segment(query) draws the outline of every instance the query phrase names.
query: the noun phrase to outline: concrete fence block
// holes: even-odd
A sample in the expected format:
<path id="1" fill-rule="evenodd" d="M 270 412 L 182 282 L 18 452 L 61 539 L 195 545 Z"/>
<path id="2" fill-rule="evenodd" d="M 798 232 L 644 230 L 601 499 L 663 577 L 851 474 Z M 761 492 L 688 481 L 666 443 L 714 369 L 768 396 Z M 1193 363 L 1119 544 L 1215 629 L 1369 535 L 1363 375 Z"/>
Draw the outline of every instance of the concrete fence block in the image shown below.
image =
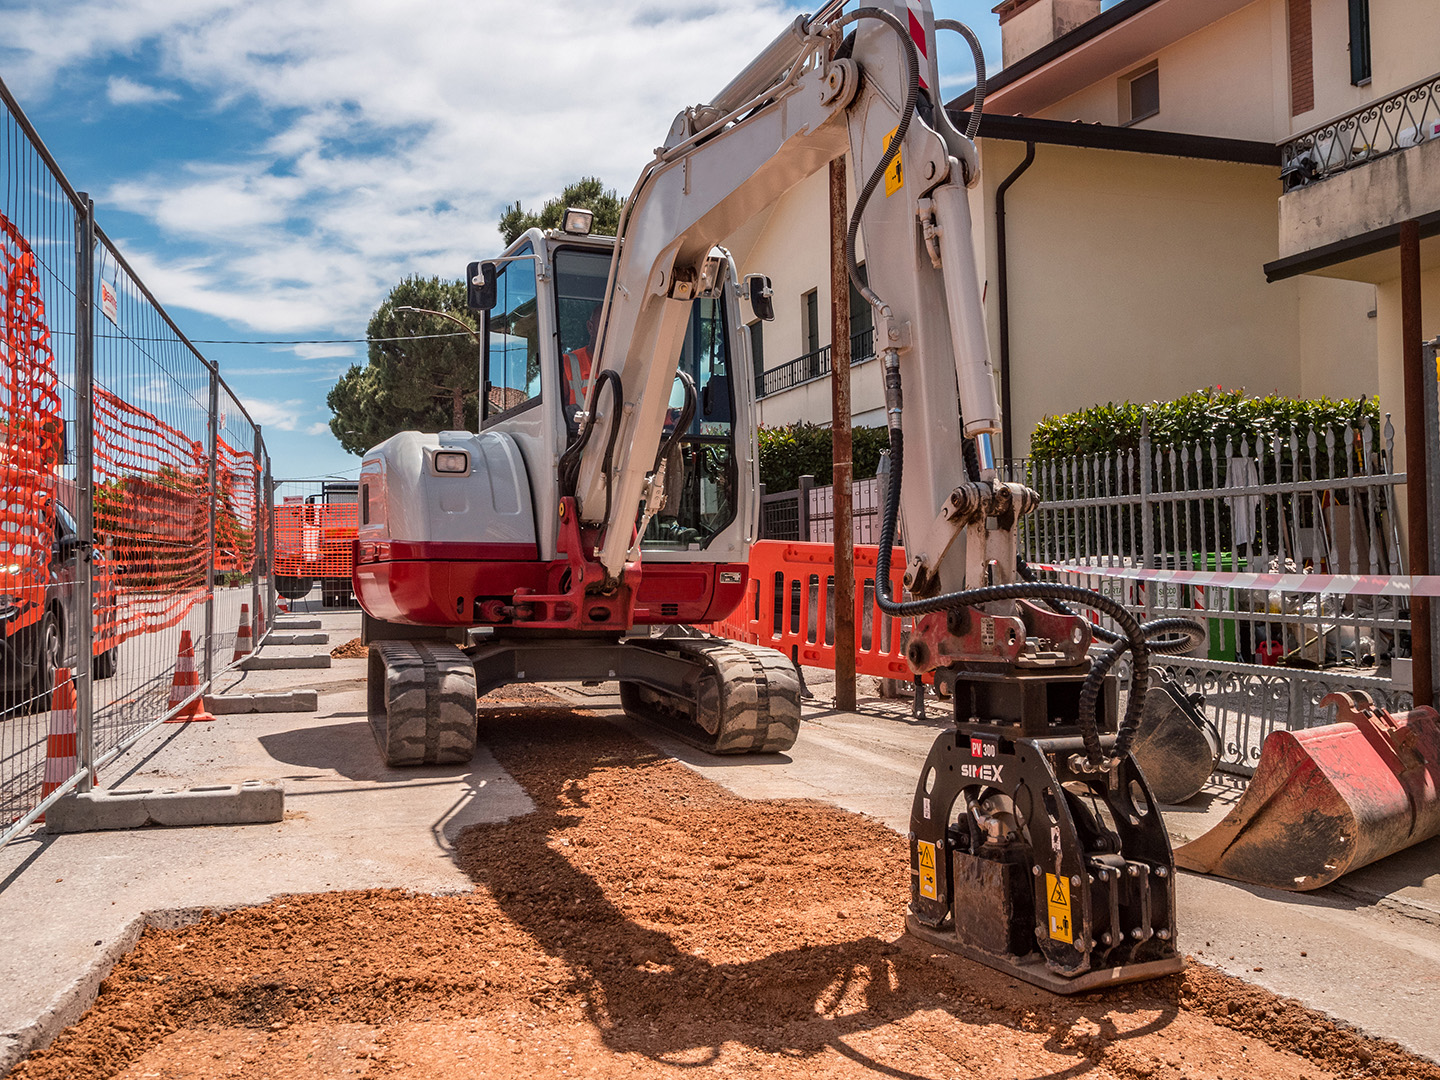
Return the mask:
<path id="1" fill-rule="evenodd" d="M 284 790 L 279 781 L 250 780 L 237 784 L 204 785 L 181 789 L 120 789 L 91 791 L 61 798 L 46 814 L 46 830 L 56 833 L 70 833 L 158 826 L 218 825 L 280 822 L 284 814 Z"/>

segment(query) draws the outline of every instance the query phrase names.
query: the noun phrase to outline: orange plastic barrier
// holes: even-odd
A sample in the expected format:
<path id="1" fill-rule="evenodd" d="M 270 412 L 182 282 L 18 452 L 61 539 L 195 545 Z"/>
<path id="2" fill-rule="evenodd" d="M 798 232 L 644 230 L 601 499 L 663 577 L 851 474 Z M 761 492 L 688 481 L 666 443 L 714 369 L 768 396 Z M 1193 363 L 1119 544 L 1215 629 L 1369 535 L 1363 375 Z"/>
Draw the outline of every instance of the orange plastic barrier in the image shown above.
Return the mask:
<path id="1" fill-rule="evenodd" d="M 274 508 L 275 561 L 274 572 L 277 577 L 350 580 L 353 568 L 353 543 L 358 533 L 358 505 L 354 503 L 314 504 L 289 503 Z"/>
<path id="2" fill-rule="evenodd" d="M 17 598 L 18 615 L 7 623 L 7 634 L 40 620 L 49 581 L 53 533 L 45 511 L 54 495 L 54 479 L 64 427 L 35 254 L 26 240 L 5 216 L 0 213 L 0 554 L 0 593 Z"/>
<path id="3" fill-rule="evenodd" d="M 759 541 L 750 547 L 750 577 L 744 601 L 729 618 L 706 627 L 711 632 L 728 638 L 772 647 L 808 666 L 835 668 L 835 647 L 827 642 L 833 606 L 833 546 L 825 543 Z M 858 673 L 910 681 L 913 677 L 902 652 L 902 619 L 881 614 L 875 602 L 875 569 L 879 547 L 861 544 L 854 548 L 856 663 Z M 894 549 L 891 566 L 891 594 L 901 595 L 906 560 L 902 549 Z"/>

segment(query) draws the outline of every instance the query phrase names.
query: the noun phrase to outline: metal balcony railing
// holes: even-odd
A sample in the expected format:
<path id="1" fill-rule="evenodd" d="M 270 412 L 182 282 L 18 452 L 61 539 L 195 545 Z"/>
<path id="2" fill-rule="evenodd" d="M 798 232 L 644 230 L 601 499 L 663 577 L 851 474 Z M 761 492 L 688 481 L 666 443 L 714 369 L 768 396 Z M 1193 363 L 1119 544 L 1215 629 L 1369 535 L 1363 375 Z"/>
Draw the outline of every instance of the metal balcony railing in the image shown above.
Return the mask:
<path id="1" fill-rule="evenodd" d="M 815 351 L 801 356 L 785 364 L 755 373 L 755 390 L 757 399 L 787 390 L 806 382 L 829 375 L 832 369 L 831 358 L 831 346 L 827 345 Z M 851 336 L 852 366 L 874 358 L 873 333 L 873 328 Z"/>
<path id="2" fill-rule="evenodd" d="M 1436 74 L 1340 117 L 1295 136 L 1281 144 L 1282 185 L 1287 192 L 1418 144 L 1440 137 L 1440 74 Z"/>

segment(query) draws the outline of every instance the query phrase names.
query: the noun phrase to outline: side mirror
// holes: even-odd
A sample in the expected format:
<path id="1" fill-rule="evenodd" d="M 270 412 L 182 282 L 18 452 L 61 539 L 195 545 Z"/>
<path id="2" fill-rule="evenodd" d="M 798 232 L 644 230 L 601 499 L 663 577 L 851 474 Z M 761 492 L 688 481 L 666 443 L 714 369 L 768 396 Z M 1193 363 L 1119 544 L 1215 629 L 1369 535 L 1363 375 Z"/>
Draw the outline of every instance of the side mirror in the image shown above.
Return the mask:
<path id="1" fill-rule="evenodd" d="M 467 307 L 473 311 L 489 311 L 497 304 L 497 265 L 492 262 L 470 262 L 467 267 L 466 275 L 467 297 Z"/>
<path id="2" fill-rule="evenodd" d="M 768 276 L 761 274 L 749 274 L 744 281 L 752 311 L 760 320 L 767 321 L 774 321 L 773 290 L 771 280 Z"/>

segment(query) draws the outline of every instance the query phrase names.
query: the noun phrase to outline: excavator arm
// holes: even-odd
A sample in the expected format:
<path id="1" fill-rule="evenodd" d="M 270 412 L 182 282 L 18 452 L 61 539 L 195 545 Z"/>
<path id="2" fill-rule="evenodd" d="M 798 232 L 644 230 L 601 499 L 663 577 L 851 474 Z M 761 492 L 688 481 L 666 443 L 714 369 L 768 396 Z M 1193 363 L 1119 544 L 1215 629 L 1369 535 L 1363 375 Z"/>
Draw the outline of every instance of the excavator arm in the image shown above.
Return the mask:
<path id="1" fill-rule="evenodd" d="M 954 128 L 927 90 L 938 85 L 933 20 L 928 3 L 883 0 L 848 17 L 835 5 L 794 23 L 711 102 L 684 109 L 636 185 L 620 227 L 584 423 L 608 437 L 581 440 L 569 473 L 580 519 L 600 528 L 599 560 L 612 580 L 621 578 L 634 552 L 632 527 L 643 507 L 653 507 L 664 486 L 658 452 L 691 300 L 718 287 L 724 254 L 716 245 L 805 179 L 848 151 L 869 194 L 855 225 L 865 244 L 869 284 L 856 280 L 875 309 L 877 347 L 895 389 L 888 401 L 892 429 L 901 425 L 901 383 L 909 389 L 914 424 L 927 433 L 911 450 L 902 511 L 909 534 L 926 540 L 919 572 L 938 587 L 958 588 L 965 580 L 964 558 L 954 542 L 963 532 L 944 512 L 957 483 L 956 464 L 968 458 L 990 467 L 989 442 L 1000 423 L 971 239 L 967 186 L 978 180 L 978 156 L 971 141 Z M 603 450 L 613 426 L 629 454 L 613 463 Z"/>

